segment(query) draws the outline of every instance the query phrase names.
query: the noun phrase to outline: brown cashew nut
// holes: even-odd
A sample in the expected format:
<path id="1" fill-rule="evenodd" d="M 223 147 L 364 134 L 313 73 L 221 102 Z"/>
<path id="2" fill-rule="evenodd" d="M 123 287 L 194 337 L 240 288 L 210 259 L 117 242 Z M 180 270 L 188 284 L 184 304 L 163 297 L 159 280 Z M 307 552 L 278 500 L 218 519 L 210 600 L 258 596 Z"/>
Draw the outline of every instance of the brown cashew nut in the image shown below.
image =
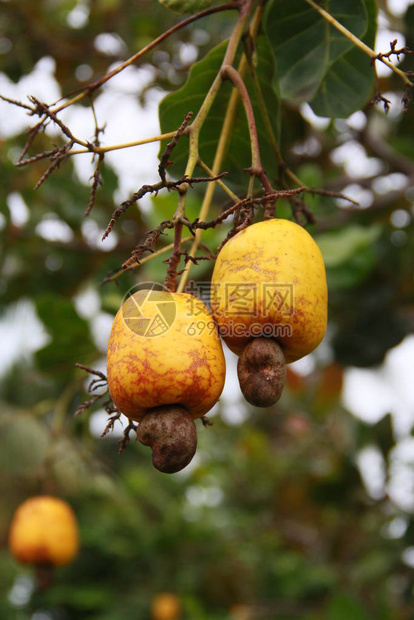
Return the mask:
<path id="1" fill-rule="evenodd" d="M 286 364 L 284 355 L 282 350 L 278 343 L 274 340 L 263 338 L 256 338 L 249 343 L 243 350 L 238 361 L 237 371 L 241 390 L 246 400 L 253 405 L 259 407 L 268 407 L 276 403 L 279 399 L 281 395 L 285 384 L 286 376 Z"/>
<path id="2" fill-rule="evenodd" d="M 176 473 L 188 465 L 196 452 L 197 442 L 197 433 L 193 418 L 185 409 L 177 405 L 171 405 L 158 408 L 148 412 L 139 423 L 137 431 L 137 438 L 144 445 L 151 447 L 152 451 L 152 461 L 155 468 L 164 473 Z"/>

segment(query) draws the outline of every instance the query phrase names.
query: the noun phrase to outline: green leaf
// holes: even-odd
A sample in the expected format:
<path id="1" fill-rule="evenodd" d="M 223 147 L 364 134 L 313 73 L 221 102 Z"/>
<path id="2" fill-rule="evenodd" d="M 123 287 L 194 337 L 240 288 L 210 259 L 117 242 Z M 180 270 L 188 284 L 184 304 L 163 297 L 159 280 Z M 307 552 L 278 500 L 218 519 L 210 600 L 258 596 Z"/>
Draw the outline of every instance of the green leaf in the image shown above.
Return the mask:
<path id="1" fill-rule="evenodd" d="M 323 79 L 315 96 L 310 102 L 313 111 L 319 116 L 330 117 L 346 118 L 356 111 L 362 108 L 372 96 L 373 86 L 375 77 L 370 58 L 364 52 L 357 48 L 353 48 L 347 53 L 332 64 Z M 363 41 L 368 45 L 372 47 L 375 41 L 377 9 L 376 0 L 364 0 L 368 16 L 368 29 Z"/>
<path id="2" fill-rule="evenodd" d="M 352 47 L 352 43 L 328 23 L 320 14 L 303 0 L 274 0 L 268 4 L 264 19 L 265 29 L 275 56 L 279 80 L 279 86 L 282 97 L 291 98 L 307 101 L 313 97 L 330 66 Z M 363 36 L 368 27 L 367 13 L 363 0 L 326 0 L 320 4 L 343 25 L 358 37 Z"/>
<path id="3" fill-rule="evenodd" d="M 358 225 L 352 225 L 345 228 L 324 234 L 315 238 L 321 251 L 327 268 L 338 266 L 350 260 L 355 253 L 361 249 L 369 247 L 378 239 L 382 228 L 378 225 L 373 225 L 369 227 L 365 227 Z"/>
<path id="4" fill-rule="evenodd" d="M 51 294 L 46 294 L 36 298 L 36 311 L 52 337 L 52 341 L 44 347 L 36 352 L 35 356 L 38 367 L 42 370 L 53 370 L 57 372 L 67 372 L 74 371 L 74 362 L 87 362 L 95 352 L 95 347 L 91 338 L 88 322 L 78 315 L 71 300 Z"/>
<path id="5" fill-rule="evenodd" d="M 159 111 L 161 132 L 169 132 L 179 127 L 187 113 L 191 111 L 196 115 L 200 108 L 209 89 L 221 66 L 227 45 L 226 41 L 210 51 L 202 60 L 194 64 L 187 80 L 183 87 L 165 97 L 160 104 Z M 245 183 L 248 175 L 242 169 L 251 165 L 251 151 L 248 127 L 243 106 L 239 104 L 233 124 L 232 134 L 221 169 L 229 172 L 226 182 L 235 185 Z M 279 118 L 280 102 L 274 87 L 275 65 L 269 44 L 265 36 L 260 36 L 257 41 L 257 66 L 256 70 L 266 107 L 270 113 L 270 119 L 276 139 L 279 133 Z M 230 83 L 224 83 L 201 130 L 199 142 L 200 156 L 208 165 L 212 165 L 227 108 L 233 88 Z M 251 77 L 246 74 L 245 81 L 253 105 L 261 152 L 262 163 L 269 176 L 277 176 L 277 163 L 269 139 L 268 132 L 264 123 Z M 184 174 L 188 153 L 188 141 L 182 137 L 172 155 L 173 165 L 168 168 L 169 172 L 178 178 Z M 166 143 L 161 144 L 162 153 Z"/>
<path id="6" fill-rule="evenodd" d="M 351 287 L 364 280 L 374 267 L 376 263 L 376 253 L 373 244 L 379 237 L 381 233 L 381 227 L 377 225 L 366 227 L 354 225 L 341 230 L 319 236 L 317 242 L 323 255 L 327 273 L 328 288 L 332 291 Z"/>
<path id="7" fill-rule="evenodd" d="M 175 12 L 180 13 L 195 13 L 203 10 L 207 8 L 212 4 L 212 0 L 159 0 L 161 4 Z"/>

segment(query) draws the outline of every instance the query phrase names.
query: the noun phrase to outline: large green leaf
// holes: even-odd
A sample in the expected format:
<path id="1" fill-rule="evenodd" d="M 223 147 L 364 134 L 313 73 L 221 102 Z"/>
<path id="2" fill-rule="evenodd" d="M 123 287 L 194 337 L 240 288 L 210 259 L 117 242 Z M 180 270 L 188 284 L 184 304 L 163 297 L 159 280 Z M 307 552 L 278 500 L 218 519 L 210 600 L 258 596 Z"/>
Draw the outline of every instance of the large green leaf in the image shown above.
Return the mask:
<path id="1" fill-rule="evenodd" d="M 316 239 L 323 255 L 327 273 L 328 287 L 331 291 L 352 287 L 365 279 L 375 266 L 377 258 L 374 244 L 378 239 L 381 233 L 381 228 L 377 225 L 366 227 L 353 225 L 321 235 Z"/>
<path id="2" fill-rule="evenodd" d="M 314 9 L 303 0 L 274 0 L 268 4 L 264 20 L 265 29 L 276 59 L 281 96 L 306 101 L 312 98 L 330 66 L 352 47 L 352 43 L 334 28 Z M 368 23 L 367 12 L 363 0 L 324 0 L 321 5 L 341 23 L 358 37 L 363 36 L 367 29 Z"/>
<path id="3" fill-rule="evenodd" d="M 97 351 L 92 341 L 88 322 L 78 315 L 71 300 L 51 294 L 46 294 L 36 297 L 36 311 L 51 335 L 51 342 L 34 354 L 39 368 L 44 371 L 60 373 L 68 373 L 75 371 L 75 362 L 89 363 Z"/>
<path id="4" fill-rule="evenodd" d="M 164 98 L 160 104 L 159 113 L 162 132 L 169 132 L 179 127 L 185 115 L 190 111 L 197 114 L 211 85 L 221 66 L 226 49 L 227 41 L 210 51 L 202 60 L 194 64 L 187 80 L 183 87 Z M 242 169 L 251 165 L 251 151 L 248 127 L 243 107 L 240 103 L 233 124 L 232 135 L 228 145 L 222 169 L 230 173 L 226 181 L 236 185 L 246 181 L 247 175 Z M 257 42 L 257 75 L 275 135 L 279 133 L 279 99 L 274 86 L 275 80 L 275 67 L 272 53 L 266 37 L 260 36 Z M 200 156 L 208 165 L 212 164 L 233 86 L 229 83 L 224 83 L 201 130 L 199 145 Z M 246 74 L 245 82 L 251 98 L 257 124 L 262 162 L 269 176 L 276 176 L 277 166 L 259 106 L 251 76 Z M 188 141 L 183 137 L 175 149 L 172 158 L 174 163 L 168 170 L 177 177 L 184 175 L 188 154 Z M 160 149 L 166 148 L 164 142 Z"/>
<path id="5" fill-rule="evenodd" d="M 359 49 L 355 47 L 331 65 L 323 79 L 315 96 L 309 103 L 316 114 L 320 116 L 346 118 L 354 112 L 362 108 L 372 96 L 373 85 L 375 76 L 369 57 Z M 364 0 L 368 16 L 368 29 L 363 41 L 372 47 L 375 41 L 377 9 L 376 0 Z"/>

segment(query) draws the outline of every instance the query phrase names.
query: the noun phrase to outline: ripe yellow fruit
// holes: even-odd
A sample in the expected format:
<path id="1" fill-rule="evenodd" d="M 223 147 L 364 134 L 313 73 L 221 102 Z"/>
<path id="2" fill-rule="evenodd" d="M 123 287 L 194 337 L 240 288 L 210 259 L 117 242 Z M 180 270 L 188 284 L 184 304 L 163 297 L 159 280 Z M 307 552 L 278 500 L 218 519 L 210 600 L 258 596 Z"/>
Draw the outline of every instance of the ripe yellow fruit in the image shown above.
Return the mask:
<path id="1" fill-rule="evenodd" d="M 215 265 L 212 280 L 212 310 L 224 340 L 231 350 L 239 355 L 250 341 L 256 337 L 274 338 L 280 345 L 287 363 L 295 361 L 308 354 L 318 346 L 325 335 L 327 323 L 327 287 L 324 263 L 320 250 L 310 234 L 296 223 L 283 219 L 274 219 L 253 224 L 237 234 L 227 242 L 220 252 Z"/>
<path id="2" fill-rule="evenodd" d="M 182 609 L 180 598 L 176 594 L 165 592 L 155 595 L 151 604 L 151 620 L 177 620 L 181 617 Z"/>
<path id="3" fill-rule="evenodd" d="M 20 505 L 14 514 L 9 533 L 9 548 L 13 556 L 20 562 L 35 565 L 51 565 L 55 566 L 67 564 L 76 556 L 79 548 L 79 534 L 75 515 L 70 506 L 62 500 L 49 496 L 37 496 L 27 500 Z"/>
<path id="4" fill-rule="evenodd" d="M 116 406 L 131 419 L 139 421 L 151 410 L 158 407 L 177 405 L 183 408 L 195 419 L 204 416 L 218 400 L 224 386 L 225 374 L 225 362 L 220 339 L 212 317 L 207 308 L 201 301 L 189 294 L 158 291 L 140 290 L 129 297 L 118 312 L 114 320 L 108 344 L 107 373 L 110 394 Z"/>

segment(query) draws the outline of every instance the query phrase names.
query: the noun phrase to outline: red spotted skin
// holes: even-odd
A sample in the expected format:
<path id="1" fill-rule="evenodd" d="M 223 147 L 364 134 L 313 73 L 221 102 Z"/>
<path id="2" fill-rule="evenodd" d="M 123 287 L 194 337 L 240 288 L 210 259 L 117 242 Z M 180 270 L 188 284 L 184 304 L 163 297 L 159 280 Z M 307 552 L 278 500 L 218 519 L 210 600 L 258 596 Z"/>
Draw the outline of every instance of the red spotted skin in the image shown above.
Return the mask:
<path id="1" fill-rule="evenodd" d="M 171 325 L 160 335 L 150 337 L 141 334 L 139 329 L 130 329 L 127 319 L 134 313 L 134 304 L 140 304 L 147 291 L 138 291 L 126 301 L 115 317 L 108 344 L 107 372 L 110 393 L 115 405 L 127 416 L 139 422 L 150 409 L 166 405 L 179 405 L 185 408 L 194 419 L 205 415 L 218 400 L 223 389 L 225 376 L 225 362 L 221 344 L 214 321 L 205 305 L 199 300 L 190 295 L 182 293 L 165 293 L 165 303 L 173 299 L 175 315 Z M 156 304 L 151 304 L 142 309 L 146 319 L 153 319 L 157 311 Z M 164 293 L 159 293 L 161 304 Z"/>

